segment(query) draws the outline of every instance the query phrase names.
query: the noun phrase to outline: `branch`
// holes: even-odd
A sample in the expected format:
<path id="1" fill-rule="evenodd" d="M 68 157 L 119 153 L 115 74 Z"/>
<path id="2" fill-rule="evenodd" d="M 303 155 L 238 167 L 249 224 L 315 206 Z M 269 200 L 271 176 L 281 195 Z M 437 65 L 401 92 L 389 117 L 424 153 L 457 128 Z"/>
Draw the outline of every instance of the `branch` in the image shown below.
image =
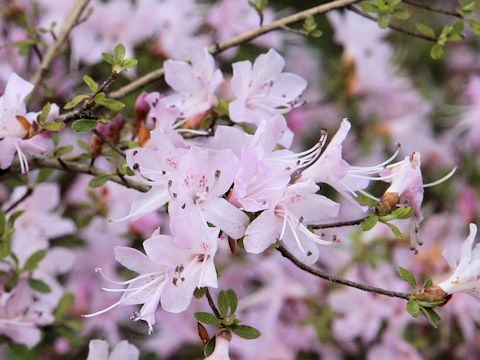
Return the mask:
<path id="1" fill-rule="evenodd" d="M 96 129 L 93 129 L 92 132 L 98 137 L 111 148 L 111 149 L 124 158 L 126 158 L 126 156 L 124 152 L 112 141 L 106 136 Z"/>
<path id="2" fill-rule="evenodd" d="M 353 220 L 339 222 L 315 225 L 309 225 L 309 228 L 314 229 L 322 229 L 338 227 L 349 226 L 359 225 L 369 216 L 365 216 L 365 217 Z"/>
<path id="3" fill-rule="evenodd" d="M 27 190 L 24 195 L 8 207 L 8 208 L 3 212 L 8 213 L 14 209 L 20 204 L 24 201 L 30 196 L 31 196 L 33 192 L 33 188 L 29 187 L 27 187 Z"/>
<path id="4" fill-rule="evenodd" d="M 71 173 L 81 173 L 95 176 L 106 175 L 110 175 L 109 181 L 112 181 L 129 188 L 137 190 L 141 192 L 146 192 L 151 188 L 148 186 L 121 176 L 109 173 L 97 168 L 84 164 L 69 160 L 65 160 L 58 158 L 49 158 L 47 159 L 31 157 L 28 162 L 31 169 L 36 168 L 50 168 Z M 16 163 L 0 176 L 0 180 L 20 173 L 20 167 L 18 163 Z"/>
<path id="5" fill-rule="evenodd" d="M 389 23 L 387 27 L 393 30 L 407 35 L 425 40 L 432 42 L 437 42 L 438 39 L 434 37 L 429 36 L 419 32 L 406 29 L 403 28 Z M 375 17 L 366 13 L 359 9 L 353 6 L 347 6 L 347 9 L 363 17 L 373 21 L 376 22 L 379 20 Z"/>
<path id="6" fill-rule="evenodd" d="M 237 36 L 225 41 L 210 47 L 209 52 L 213 55 L 223 52 L 223 51 L 254 39 L 262 35 L 278 29 L 284 29 L 286 26 L 294 24 L 304 20 L 308 17 L 323 13 L 325 13 L 334 9 L 341 8 L 360 1 L 361 0 L 336 0 L 328 3 L 313 7 L 309 9 L 296 13 L 260 27 L 256 29 Z M 110 98 L 120 98 L 163 77 L 164 73 L 164 68 L 160 68 L 141 77 L 127 85 L 109 94 Z"/>
<path id="7" fill-rule="evenodd" d="M 47 49 L 43 57 L 43 60 L 35 73 L 30 80 L 35 86 L 28 99 L 30 99 L 42 81 L 54 59 L 73 28 L 77 23 L 78 19 L 87 6 L 90 0 L 78 0 L 67 17 L 56 39 Z"/>
<path id="8" fill-rule="evenodd" d="M 208 302 L 208 303 L 215 315 L 218 319 L 221 319 L 222 317 L 213 300 L 209 291 L 209 289 L 207 286 L 206 291 L 206 295 Z"/>
<path id="9" fill-rule="evenodd" d="M 401 292 L 391 291 L 381 288 L 375 287 L 368 285 L 359 283 L 349 280 L 333 276 L 328 274 L 324 272 L 319 269 L 316 269 L 306 265 L 298 260 L 293 254 L 281 245 L 277 249 L 281 254 L 292 262 L 296 266 L 304 271 L 313 275 L 331 282 L 351 287 L 368 292 L 374 293 L 390 297 L 403 299 L 405 300 L 409 300 L 410 294 Z"/>
<path id="10" fill-rule="evenodd" d="M 424 9 L 430 11 L 446 15 L 457 17 L 463 19 L 463 17 L 460 13 L 455 10 L 446 10 L 437 8 L 427 4 L 419 3 L 409 0 L 402 0 L 402 2 L 410 5 L 416 7 Z"/>

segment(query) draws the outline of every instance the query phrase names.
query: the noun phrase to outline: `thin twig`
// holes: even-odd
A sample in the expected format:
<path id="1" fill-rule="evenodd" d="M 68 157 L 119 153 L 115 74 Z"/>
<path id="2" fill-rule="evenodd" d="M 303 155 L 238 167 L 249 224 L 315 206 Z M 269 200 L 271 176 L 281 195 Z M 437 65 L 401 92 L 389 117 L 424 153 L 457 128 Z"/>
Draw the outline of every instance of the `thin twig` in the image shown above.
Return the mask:
<path id="1" fill-rule="evenodd" d="M 109 138 L 96 129 L 93 129 L 92 132 L 97 136 L 105 143 L 114 151 L 118 154 L 124 158 L 126 158 L 126 156 L 124 152 Z"/>
<path id="2" fill-rule="evenodd" d="M 322 229 L 338 227 L 351 226 L 358 225 L 362 223 L 368 216 L 365 217 L 353 220 L 331 223 L 315 225 L 309 225 L 309 228 L 314 229 Z"/>
<path id="3" fill-rule="evenodd" d="M 55 42 L 54 42 L 48 47 L 41 63 L 39 67 L 30 80 L 34 85 L 34 89 L 31 93 L 29 99 L 35 92 L 49 69 L 51 64 L 70 33 L 84 10 L 87 6 L 90 0 L 78 0 L 64 22 Z"/>
<path id="4" fill-rule="evenodd" d="M 209 305 L 217 318 L 221 319 L 222 317 L 214 302 L 209 290 L 208 286 L 206 289 L 206 295 L 208 302 Z"/>
<path id="5" fill-rule="evenodd" d="M 374 287 L 369 285 L 358 283 L 353 281 L 330 275 L 324 272 L 319 269 L 313 268 L 305 264 L 300 261 L 289 251 L 284 247 L 281 244 L 277 249 L 281 254 L 292 262 L 296 266 L 304 271 L 313 275 L 331 282 L 351 287 L 368 292 L 374 293 L 390 297 L 396 298 L 400 298 L 405 300 L 409 300 L 410 294 L 406 293 L 387 290 L 382 288 Z"/>
<path id="6" fill-rule="evenodd" d="M 33 188 L 29 187 L 27 187 L 27 189 L 24 195 L 8 207 L 8 208 L 3 212 L 8 213 L 14 209 L 20 204 L 28 198 L 33 192 Z"/>
<path id="7" fill-rule="evenodd" d="M 437 38 L 426 35 L 417 31 L 414 31 L 403 28 L 389 23 L 388 28 L 401 33 L 428 41 L 433 42 L 437 42 Z M 347 6 L 347 9 L 363 17 L 373 21 L 376 22 L 379 20 L 375 17 L 366 13 L 354 6 Z"/>
<path id="8" fill-rule="evenodd" d="M 418 8 L 421 8 L 430 11 L 446 15 L 457 17 L 463 19 L 463 15 L 461 15 L 458 11 L 454 10 L 450 10 L 440 9 L 427 4 L 419 3 L 409 0 L 403 0 L 402 2 Z"/>
<path id="9" fill-rule="evenodd" d="M 294 24 L 304 20 L 308 17 L 327 12 L 334 9 L 341 8 L 360 1 L 361 0 L 336 0 L 317 6 L 308 9 L 280 19 L 271 23 L 262 26 L 256 29 L 237 36 L 225 41 L 210 47 L 209 52 L 214 55 L 241 44 L 252 40 L 262 35 L 278 29 L 282 29 L 282 27 Z M 127 85 L 109 94 L 110 98 L 120 98 L 157 80 L 163 77 L 164 73 L 164 68 L 159 68 L 141 77 Z"/>

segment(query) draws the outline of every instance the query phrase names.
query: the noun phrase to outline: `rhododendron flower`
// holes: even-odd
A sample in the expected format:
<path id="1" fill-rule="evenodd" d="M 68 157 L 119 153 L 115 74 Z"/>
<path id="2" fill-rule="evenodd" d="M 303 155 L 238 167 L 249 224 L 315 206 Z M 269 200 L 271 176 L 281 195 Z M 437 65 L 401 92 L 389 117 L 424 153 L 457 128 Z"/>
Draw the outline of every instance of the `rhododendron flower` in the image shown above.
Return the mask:
<path id="1" fill-rule="evenodd" d="M 458 264 L 449 252 L 444 250 L 443 254 L 453 272 L 448 279 L 438 284 L 441 289 L 448 294 L 451 294 L 459 292 L 470 294 L 480 301 L 480 248 L 477 243 L 474 247 L 474 244 L 477 232 L 477 226 L 471 222 L 469 229 L 469 234 L 462 245 L 460 254 L 460 258 Z"/>
<path id="2" fill-rule="evenodd" d="M 201 115 L 216 105 L 217 103 L 216 91 L 223 81 L 223 76 L 220 70 L 215 68 L 215 62 L 213 56 L 209 53 L 207 48 L 193 50 L 191 64 L 182 61 L 168 60 L 164 63 L 165 73 L 165 80 L 176 93 L 167 98 L 167 103 L 176 107 L 180 110 L 180 117 L 188 119 L 198 115 Z"/>
<path id="3" fill-rule="evenodd" d="M 11 165 L 13 160 L 14 154 L 17 153 L 19 158 L 22 173 L 28 172 L 28 162 L 25 153 L 29 153 L 33 154 L 45 152 L 47 149 L 33 139 L 29 139 L 37 125 L 36 120 L 37 113 L 26 113 L 26 109 L 24 101 L 27 96 L 33 89 L 33 85 L 20 77 L 16 74 L 12 73 L 9 78 L 4 93 L 0 98 L 0 169 L 6 169 Z"/>
<path id="4" fill-rule="evenodd" d="M 233 181 L 239 162 L 230 150 L 224 150 L 216 152 L 193 147 L 189 150 L 176 150 L 166 137 L 154 129 L 152 133 L 152 142 L 156 149 L 138 149 L 127 151 L 127 162 L 141 180 L 147 184 L 152 185 L 152 189 L 133 203 L 129 217 L 136 217 L 159 208 L 169 201 L 169 208 L 184 207 L 190 208 L 195 207 L 199 209 L 205 220 L 217 226 L 230 236 L 236 239 L 243 236 L 248 220 L 248 216 L 222 197 L 229 189 Z"/>
<path id="5" fill-rule="evenodd" d="M 242 61 L 233 64 L 233 76 L 231 80 L 231 89 L 235 96 L 235 100 L 229 104 L 229 114 L 231 119 L 236 122 L 243 122 L 259 124 L 261 120 L 270 118 L 277 114 L 284 114 L 288 112 L 293 108 L 302 104 L 301 95 L 305 89 L 307 84 L 304 79 L 292 73 L 282 72 L 285 65 L 284 59 L 274 50 L 270 49 L 268 53 L 260 55 L 255 61 L 253 65 L 250 61 Z"/>
<path id="6" fill-rule="evenodd" d="M 302 172 L 301 179 L 305 180 L 310 179 L 317 183 L 325 183 L 331 186 L 348 200 L 357 205 L 359 204 L 354 200 L 358 192 L 367 195 L 362 189 L 366 188 L 371 180 L 376 180 L 377 178 L 371 176 L 371 174 L 376 174 L 382 171 L 385 165 L 389 163 L 397 155 L 398 151 L 388 160 L 380 164 L 369 167 L 364 167 L 352 166 L 342 158 L 343 143 L 351 127 L 350 121 L 343 119 L 339 129 L 316 162 Z"/>
<path id="7" fill-rule="evenodd" d="M 326 241 L 309 230 L 306 225 L 318 223 L 323 220 L 336 217 L 339 211 L 339 204 L 321 195 L 315 193 L 320 188 L 311 181 L 295 183 L 286 189 L 273 189 L 267 192 L 268 210 L 263 211 L 247 228 L 244 239 L 245 248 L 247 252 L 258 254 L 262 252 L 276 241 L 281 240 L 285 245 L 300 261 L 310 264 L 314 263 L 318 258 L 318 248 L 315 244 L 330 245 L 331 241 Z"/>
<path id="8" fill-rule="evenodd" d="M 122 341 L 115 345 L 110 354 L 109 353 L 109 346 L 107 342 L 103 340 L 94 339 L 90 341 L 89 346 L 89 351 L 88 355 L 87 360 L 139 360 L 140 353 L 138 349 L 127 341 L 126 340 Z"/>

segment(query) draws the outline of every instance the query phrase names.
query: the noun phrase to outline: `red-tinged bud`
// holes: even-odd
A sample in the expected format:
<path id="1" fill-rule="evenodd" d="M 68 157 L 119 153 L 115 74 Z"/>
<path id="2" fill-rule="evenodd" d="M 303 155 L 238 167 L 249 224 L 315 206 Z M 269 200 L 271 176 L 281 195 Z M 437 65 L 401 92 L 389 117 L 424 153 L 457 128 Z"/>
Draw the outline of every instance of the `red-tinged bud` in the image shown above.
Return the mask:
<path id="1" fill-rule="evenodd" d="M 209 340 L 209 335 L 207 329 L 199 322 L 197 322 L 197 326 L 198 334 L 203 344 L 206 344 Z"/>
<path id="2" fill-rule="evenodd" d="M 420 290 L 416 297 L 418 300 L 430 302 L 445 301 L 442 305 L 446 304 L 450 299 L 451 298 L 451 294 L 449 294 L 444 291 L 437 285 L 432 285 L 434 286 L 424 288 Z"/>

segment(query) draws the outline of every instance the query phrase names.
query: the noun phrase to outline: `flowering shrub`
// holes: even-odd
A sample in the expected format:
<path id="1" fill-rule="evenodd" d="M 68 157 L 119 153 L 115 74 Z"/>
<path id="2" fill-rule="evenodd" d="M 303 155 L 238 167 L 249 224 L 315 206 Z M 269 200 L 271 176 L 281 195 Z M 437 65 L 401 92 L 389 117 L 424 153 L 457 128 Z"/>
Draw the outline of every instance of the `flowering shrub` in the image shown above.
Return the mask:
<path id="1" fill-rule="evenodd" d="M 480 92 L 475 35 L 480 33 L 476 3 L 464 0 L 436 4 L 406 0 L 335 0 L 301 10 L 299 2 L 228 0 L 205 2 L 190 0 L 77 0 L 72 2 L 3 0 L 0 40 L 0 322 L 1 356 L 10 359 L 219 359 L 409 359 L 478 358 L 480 263 L 476 238 L 479 204 L 478 120 Z"/>

